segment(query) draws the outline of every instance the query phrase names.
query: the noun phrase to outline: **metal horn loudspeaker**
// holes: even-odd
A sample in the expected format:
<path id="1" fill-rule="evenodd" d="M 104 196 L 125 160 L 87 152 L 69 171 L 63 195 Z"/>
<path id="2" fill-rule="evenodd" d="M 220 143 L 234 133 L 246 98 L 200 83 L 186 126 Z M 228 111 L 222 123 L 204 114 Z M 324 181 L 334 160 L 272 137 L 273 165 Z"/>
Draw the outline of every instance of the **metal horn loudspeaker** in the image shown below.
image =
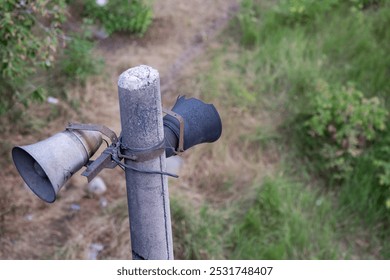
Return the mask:
<path id="1" fill-rule="evenodd" d="M 184 143 L 182 152 L 198 144 L 205 143 L 210 143 L 218 140 L 222 132 L 222 124 L 221 119 L 214 105 L 205 103 L 198 99 L 194 98 L 190 98 L 186 99 L 183 95 L 177 99 L 175 104 L 171 110 L 181 116 L 184 121 L 184 133 L 183 137 Z M 163 119 L 164 130 L 166 146 L 168 147 L 166 150 L 166 156 L 169 157 L 173 155 L 178 149 L 178 145 L 180 137 L 180 122 L 175 118 L 167 114 Z"/>
<path id="2" fill-rule="evenodd" d="M 93 131 L 65 130 L 37 143 L 29 145 L 14 147 L 12 150 L 12 158 L 17 169 L 27 185 L 37 196 L 46 202 L 51 203 L 55 201 L 57 193 L 60 189 L 72 175 L 88 163 L 89 159 L 97 150 L 103 141 L 100 132 Z"/>

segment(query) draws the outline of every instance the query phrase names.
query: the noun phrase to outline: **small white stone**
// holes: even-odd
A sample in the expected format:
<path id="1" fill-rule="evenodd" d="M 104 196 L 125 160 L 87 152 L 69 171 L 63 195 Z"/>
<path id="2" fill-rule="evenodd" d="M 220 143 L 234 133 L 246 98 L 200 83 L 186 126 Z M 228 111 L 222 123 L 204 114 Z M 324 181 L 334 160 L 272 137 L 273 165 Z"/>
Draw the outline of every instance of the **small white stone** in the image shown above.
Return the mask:
<path id="1" fill-rule="evenodd" d="M 47 102 L 50 104 L 54 104 L 55 105 L 59 103 L 59 100 L 57 98 L 50 96 L 47 98 Z"/>
<path id="2" fill-rule="evenodd" d="M 108 0 L 96 0 L 96 4 L 100 6 L 105 6 L 108 2 Z"/>
<path id="3" fill-rule="evenodd" d="M 93 34 L 94 38 L 99 39 L 97 40 L 102 40 L 107 38 L 109 36 L 107 32 L 103 29 L 101 29 L 99 30 L 93 31 Z"/>
<path id="4" fill-rule="evenodd" d="M 33 214 L 27 214 L 25 217 L 26 220 L 28 221 L 32 221 L 33 219 Z"/>
<path id="5" fill-rule="evenodd" d="M 103 208 L 107 207 L 108 203 L 107 199 L 105 197 L 101 197 L 99 201 L 100 206 Z"/>
<path id="6" fill-rule="evenodd" d="M 323 200 L 324 199 L 321 198 L 317 199 L 315 203 L 317 207 L 321 206 L 323 204 Z"/>
<path id="7" fill-rule="evenodd" d="M 101 177 L 96 177 L 89 183 L 88 183 L 87 187 L 89 192 L 100 195 L 106 192 L 107 188 L 105 183 Z"/>
<path id="8" fill-rule="evenodd" d="M 76 211 L 76 212 L 81 210 L 81 206 L 79 204 L 73 203 L 70 205 L 70 209 L 74 211 Z"/>
<path id="9" fill-rule="evenodd" d="M 104 249 L 104 245 L 100 243 L 92 243 L 89 247 L 87 253 L 87 259 L 92 260 L 96 260 L 99 253 L 101 251 Z"/>

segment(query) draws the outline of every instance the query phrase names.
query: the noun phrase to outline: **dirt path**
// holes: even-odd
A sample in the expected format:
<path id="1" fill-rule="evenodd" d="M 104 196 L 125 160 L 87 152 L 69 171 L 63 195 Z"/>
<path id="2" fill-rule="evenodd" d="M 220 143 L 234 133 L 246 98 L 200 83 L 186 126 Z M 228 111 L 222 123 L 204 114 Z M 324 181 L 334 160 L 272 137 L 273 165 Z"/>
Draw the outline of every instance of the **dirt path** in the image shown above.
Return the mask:
<path id="1" fill-rule="evenodd" d="M 90 258 L 91 249 L 100 250 L 99 258 L 130 259 L 126 196 L 123 171 L 117 170 L 101 172 L 109 190 L 101 197 L 86 192 L 86 179 L 78 175 L 74 176 L 62 193 L 61 198 L 56 203 L 49 205 L 39 201 L 36 197 L 27 192 L 12 165 L 8 164 L 1 170 L 1 192 L 0 203 L 5 207 L 0 207 L 0 259 L 23 259 L 50 258 L 79 259 Z M 81 115 L 65 113 L 67 120 L 80 121 L 89 121 L 106 125 L 118 133 L 120 132 L 119 108 L 117 94 L 117 81 L 119 74 L 128 68 L 141 64 L 147 64 L 159 70 L 161 80 L 164 106 L 169 107 L 176 98 L 176 83 L 183 72 L 191 73 L 192 64 L 203 50 L 226 25 L 230 16 L 237 10 L 237 3 L 233 0 L 226 1 L 222 0 L 209 1 L 203 0 L 184 1 L 176 0 L 155 1 L 154 11 L 155 21 L 143 39 L 131 36 L 115 35 L 101 42 L 96 52 L 106 60 L 105 75 L 89 80 L 85 89 L 77 88 L 72 91 L 71 96 L 82 96 L 85 102 L 81 106 Z M 55 121 L 46 127 L 40 136 L 44 138 L 63 129 L 64 118 Z M 33 136 L 14 138 L 13 143 L 27 144 L 36 141 Z M 108 206 L 102 207 L 102 201 L 107 201 Z"/>
<path id="2" fill-rule="evenodd" d="M 86 109 L 96 108 L 96 114 L 92 114 L 96 122 L 103 123 L 119 132 L 120 130 L 119 111 L 117 95 L 117 80 L 119 75 L 128 68 L 141 64 L 145 64 L 153 67 L 160 72 L 161 90 L 164 97 L 163 103 L 169 105 L 177 98 L 171 94 L 174 89 L 174 83 L 183 70 L 191 68 L 191 62 L 202 50 L 226 25 L 229 17 L 239 8 L 235 0 L 224 1 L 220 0 L 213 1 L 195 0 L 190 2 L 173 0 L 166 1 L 156 1 L 154 8 L 155 19 L 153 25 L 144 37 L 140 39 L 132 36 L 115 35 L 101 42 L 98 54 L 103 56 L 106 62 L 107 80 L 103 79 L 97 84 L 93 82 L 89 84 L 85 93 L 87 100 Z"/>

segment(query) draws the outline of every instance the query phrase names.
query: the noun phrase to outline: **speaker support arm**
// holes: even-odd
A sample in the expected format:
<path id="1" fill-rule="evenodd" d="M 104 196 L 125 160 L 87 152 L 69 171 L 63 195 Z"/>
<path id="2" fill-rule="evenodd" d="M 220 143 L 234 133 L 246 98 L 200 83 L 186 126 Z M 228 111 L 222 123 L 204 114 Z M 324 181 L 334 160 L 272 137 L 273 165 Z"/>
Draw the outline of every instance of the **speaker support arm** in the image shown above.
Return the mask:
<path id="1" fill-rule="evenodd" d="M 72 123 L 71 124 L 70 122 L 66 128 L 66 129 L 75 130 L 82 130 L 97 131 L 101 133 L 109 138 L 113 144 L 116 144 L 118 142 L 118 138 L 114 131 L 103 125 L 93 124 Z"/>
<path id="2" fill-rule="evenodd" d="M 71 130 L 82 130 L 97 131 L 108 137 L 111 140 L 112 144 L 104 150 L 102 154 L 95 160 L 87 163 L 86 168 L 81 175 L 87 177 L 88 182 L 89 182 L 98 175 L 97 174 L 105 168 L 109 168 L 111 169 L 115 168 L 118 164 L 112 159 L 112 155 L 115 149 L 118 142 L 118 138 L 114 131 L 103 125 L 93 124 L 69 123 L 66 129 Z"/>
<path id="3" fill-rule="evenodd" d="M 115 133 L 107 127 L 102 125 L 94 124 L 69 123 L 66 129 L 69 130 L 76 130 L 97 131 L 108 137 L 112 142 L 110 146 L 106 148 L 96 160 L 90 161 L 86 164 L 86 168 L 81 175 L 87 177 L 88 183 L 92 180 L 105 168 L 113 169 L 118 165 L 123 168 L 129 168 L 131 167 L 121 162 L 122 159 L 128 159 L 137 162 L 141 162 L 153 159 L 160 156 L 164 151 L 164 141 L 153 147 L 142 150 L 135 150 L 127 148 L 124 148 L 120 138 L 117 137 Z M 163 109 L 164 112 L 177 118 L 180 124 L 180 132 L 179 147 L 175 154 L 177 154 L 183 150 L 183 136 L 184 122 L 181 116 L 175 113 L 165 109 Z M 165 172 L 157 171 L 133 169 L 136 171 L 146 173 L 156 173 L 171 176 L 177 178 L 177 175 Z M 130 151 L 130 155 L 126 155 L 121 152 L 121 149 Z"/>
<path id="4" fill-rule="evenodd" d="M 112 146 L 107 147 L 104 151 L 96 160 L 92 161 L 86 165 L 87 168 L 85 169 L 81 175 L 87 177 L 88 182 L 89 182 L 94 178 L 105 168 L 113 169 L 114 168 L 118 165 L 115 161 L 112 160 L 112 155 L 110 151 L 114 149 L 113 148 Z"/>

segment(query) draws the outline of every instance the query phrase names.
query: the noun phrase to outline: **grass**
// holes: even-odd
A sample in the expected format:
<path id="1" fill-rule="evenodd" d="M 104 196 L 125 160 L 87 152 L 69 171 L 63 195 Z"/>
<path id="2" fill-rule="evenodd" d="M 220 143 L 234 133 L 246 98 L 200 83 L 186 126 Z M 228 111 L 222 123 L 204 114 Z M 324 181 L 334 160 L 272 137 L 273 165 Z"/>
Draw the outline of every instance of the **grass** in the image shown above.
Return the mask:
<path id="1" fill-rule="evenodd" d="M 239 158 L 243 166 L 239 176 L 246 172 L 244 167 L 264 162 L 264 166 L 273 166 L 274 171 L 265 179 L 260 174 L 265 170 L 259 169 L 257 175 L 251 173 L 243 186 L 234 178 L 230 183 L 230 192 L 242 195 L 226 198 L 222 205 L 206 199 L 200 211 L 194 213 L 189 206 L 175 202 L 172 208 L 178 256 L 186 258 L 269 259 L 363 259 L 390 258 L 390 249 L 388 244 L 389 224 L 389 212 L 384 203 L 388 197 L 388 187 L 380 183 L 378 167 L 374 163 L 386 145 L 379 141 L 373 142 L 354 160 L 352 171 L 346 175 L 342 181 L 332 180 L 323 163 L 307 156 L 305 152 L 311 141 L 310 136 L 293 129 L 310 113 L 309 104 L 318 82 L 325 82 L 337 88 L 351 84 L 368 98 L 377 96 L 389 111 L 390 82 L 388 82 L 390 61 L 388 56 L 390 35 L 388 27 L 390 7 L 385 1 L 375 5 L 368 1 L 365 7 L 341 1 L 329 1 L 317 10 L 305 10 L 308 14 L 302 17 L 271 1 L 243 0 L 241 11 L 222 38 L 223 46 L 212 52 L 207 74 L 199 78 L 205 98 L 208 102 L 217 103 L 224 122 L 224 139 L 218 145 L 228 145 L 227 153 L 235 153 L 235 147 L 239 146 L 244 159 Z M 223 188 L 217 189 L 213 194 L 224 197 Z M 269 121 L 264 122 L 261 114 L 268 114 Z M 240 118 L 243 126 L 237 126 L 236 118 Z M 229 166 L 225 166 L 226 173 L 230 172 Z M 274 158 L 271 165 L 268 161 L 270 157 Z M 242 45 L 236 45 L 234 41 L 240 41 Z M 210 160 L 219 160 L 212 155 Z"/>
<path id="2" fill-rule="evenodd" d="M 364 10 L 352 9 L 346 4 L 324 6 L 321 11 L 308 10 L 304 17 L 276 7 L 275 1 L 243 0 L 242 9 L 237 18 L 221 38 L 221 46 L 211 50 L 206 58 L 209 62 L 206 70 L 196 78 L 196 87 L 188 87 L 206 101 L 215 104 L 222 117 L 224 129 L 221 139 L 216 143 L 197 147 L 185 156 L 187 169 L 177 183 L 184 186 L 171 199 L 175 257 L 183 259 L 390 259 L 388 211 L 383 203 L 387 197 L 386 188 L 378 179 L 378 169 L 371 159 L 384 154 L 382 150 L 387 144 L 373 143 L 356 161 L 352 171 L 343 182 L 329 180 L 321 164 L 303 152 L 312 139 L 305 133 L 298 134 L 294 124 L 303 122 L 309 111 L 308 102 L 319 80 L 336 87 L 351 83 L 368 97 L 377 96 L 389 107 L 389 46 L 389 5 L 385 1 L 379 6 L 366 6 Z M 98 242 L 108 244 L 101 257 L 113 256 L 127 258 L 129 249 L 122 244 L 129 244 L 126 200 L 119 199 L 92 220 L 86 212 L 89 222 L 82 228 L 70 228 L 75 239 L 69 239 L 51 258 L 82 258 L 89 243 Z M 6 215 L 0 210 L 0 226 Z M 1 227 L 0 235 L 9 229 Z M 125 194 L 118 191 L 121 198 Z"/>
<path id="3" fill-rule="evenodd" d="M 238 222 L 229 238 L 231 248 L 230 257 L 234 259 L 336 259 L 345 257 L 340 249 L 336 230 L 336 219 L 332 209 L 332 204 L 330 200 L 321 196 L 297 183 L 290 182 L 283 178 L 266 179 L 262 185 L 257 187 L 257 193 L 251 206 Z"/>
<path id="4" fill-rule="evenodd" d="M 193 213 L 190 208 L 177 199 L 171 199 L 171 212 L 173 223 L 173 240 L 174 244 L 175 258 L 184 259 L 219 259 L 223 258 L 223 223 L 221 219 L 221 214 L 217 214 L 206 206 L 202 207 L 198 213 Z"/>
<path id="5" fill-rule="evenodd" d="M 254 196 L 214 209 L 210 205 L 204 204 L 198 212 L 194 214 L 192 205 L 185 205 L 181 200 L 175 199 L 171 202 L 175 251 L 176 258 L 193 259 L 339 259 L 352 258 L 356 253 L 354 246 L 347 249 L 343 248 L 345 244 L 342 237 L 345 230 L 341 230 L 340 211 L 334 211 L 333 197 L 323 194 L 318 190 L 313 190 L 299 182 L 294 182 L 282 177 L 266 178 L 263 183 L 253 186 Z M 366 258 L 373 258 L 369 254 L 361 253 Z"/>
<path id="6" fill-rule="evenodd" d="M 387 79 L 389 75 L 389 69 L 388 46 L 384 43 L 390 39 L 390 35 L 387 28 L 390 8 L 386 5 L 380 9 L 373 9 L 362 12 L 351 13 L 347 8 L 341 8 L 319 16 L 308 25 L 283 25 L 279 15 L 269 8 L 262 9 L 262 5 L 246 0 L 243 5 L 252 7 L 249 12 L 245 7 L 241 13 L 249 13 L 253 18 L 253 11 L 261 11 L 256 20 L 243 22 L 239 20 L 233 24 L 240 27 L 237 33 L 242 34 L 242 42 L 247 48 L 247 53 L 239 63 L 240 70 L 246 73 L 251 70 L 258 78 L 254 85 L 259 92 L 274 93 L 285 91 L 298 98 L 308 92 L 318 79 L 326 80 L 333 85 L 354 82 L 358 88 L 369 96 L 379 96 L 387 100 L 390 88 Z M 258 30 L 253 34 L 255 38 L 248 41 L 245 36 L 247 30 Z"/>

